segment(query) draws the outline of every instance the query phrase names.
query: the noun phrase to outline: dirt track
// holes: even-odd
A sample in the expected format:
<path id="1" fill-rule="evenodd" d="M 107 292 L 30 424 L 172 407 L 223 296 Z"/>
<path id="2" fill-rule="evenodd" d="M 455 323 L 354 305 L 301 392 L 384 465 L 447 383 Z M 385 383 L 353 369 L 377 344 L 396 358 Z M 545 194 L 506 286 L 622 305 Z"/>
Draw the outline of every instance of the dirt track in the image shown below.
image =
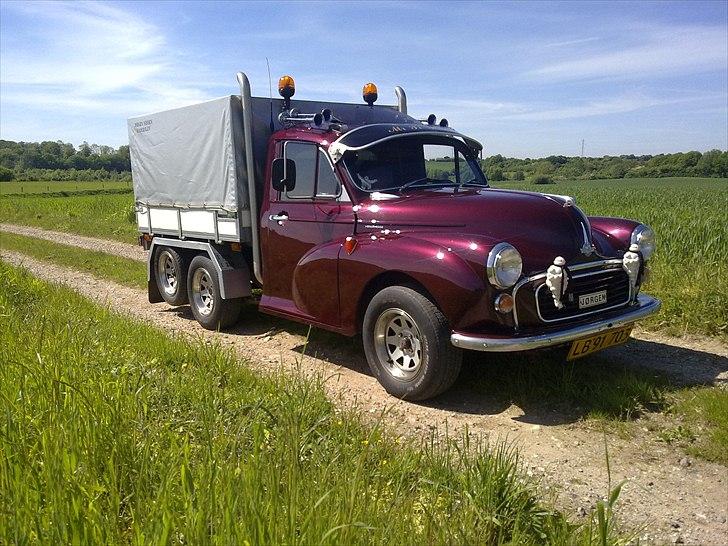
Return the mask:
<path id="1" fill-rule="evenodd" d="M 467 369 L 453 389 L 435 401 L 424 404 L 401 402 L 387 395 L 370 375 L 360 349 L 352 341 L 314 329 L 304 357 L 300 354 L 305 344 L 306 327 L 260 314 L 250 305 L 235 330 L 221 334 L 202 330 L 194 321 L 187 307 L 171 308 L 165 304 L 149 305 L 144 292 L 5 251 L 0 254 L 9 263 L 22 264 L 40 278 L 65 284 L 79 292 L 124 313 L 171 332 L 214 340 L 230 346 L 262 371 L 299 368 L 305 373 L 324 373 L 328 395 L 343 406 L 357 406 L 360 411 L 377 416 L 386 410 L 385 422 L 396 431 L 406 434 L 429 434 L 434 427 L 457 435 L 463 431 L 518 442 L 528 473 L 541 477 L 559 493 L 558 504 L 579 516 L 605 494 L 607 479 L 604 458 L 603 434 L 574 410 L 555 411 L 516 402 L 507 404 L 472 387 L 472 371 Z M 608 435 L 613 484 L 627 478 L 619 503 L 618 515 L 631 529 L 646 524 L 649 528 L 641 533 L 642 540 L 655 543 L 728 544 L 728 468 L 690 458 L 678 449 L 657 440 L 647 427 L 660 425 L 648 416 L 638 421 L 637 432 L 628 439 Z M 647 367 L 669 375 L 675 384 L 684 385 L 713 383 L 724 389 L 728 386 L 728 346 L 714 340 L 669 338 L 640 332 L 634 342 L 607 351 L 610 360 L 623 365 Z M 42 231 L 43 237 L 73 245 L 75 236 Z M 478 356 L 470 359 L 470 367 L 488 365 L 506 365 L 497 359 L 486 362 Z M 96 250 L 110 247 L 108 242 L 84 238 Z M 23 228 L 25 235 L 39 236 L 34 228 Z"/>

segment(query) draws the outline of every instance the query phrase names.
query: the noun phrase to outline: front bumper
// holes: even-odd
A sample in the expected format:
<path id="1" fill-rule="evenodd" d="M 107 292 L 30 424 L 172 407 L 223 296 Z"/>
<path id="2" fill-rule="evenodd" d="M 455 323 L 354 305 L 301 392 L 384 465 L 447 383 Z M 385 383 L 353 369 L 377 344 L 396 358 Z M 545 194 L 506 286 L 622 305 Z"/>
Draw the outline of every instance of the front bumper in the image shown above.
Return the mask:
<path id="1" fill-rule="evenodd" d="M 502 336 L 494 337 L 486 335 L 452 333 L 451 342 L 455 347 L 471 350 L 490 352 L 507 352 L 524 351 L 559 345 L 581 338 L 627 325 L 657 312 L 660 308 L 661 301 L 646 294 L 639 294 L 636 303 L 616 313 L 590 323 L 553 330 L 543 334 L 510 337 Z"/>

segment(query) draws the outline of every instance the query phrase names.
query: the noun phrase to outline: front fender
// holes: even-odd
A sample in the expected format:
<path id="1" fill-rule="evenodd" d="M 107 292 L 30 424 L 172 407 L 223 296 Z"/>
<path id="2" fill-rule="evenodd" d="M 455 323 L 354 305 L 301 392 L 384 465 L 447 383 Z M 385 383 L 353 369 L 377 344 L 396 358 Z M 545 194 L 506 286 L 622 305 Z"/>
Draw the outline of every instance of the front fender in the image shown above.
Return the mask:
<path id="1" fill-rule="evenodd" d="M 422 234 L 412 235 L 384 234 L 357 236 L 357 246 L 350 255 L 342 249 L 339 255 L 339 279 L 342 327 L 356 331 L 360 304 L 367 306 L 362 300 L 371 284 L 386 274 L 394 273 L 411 278 L 426 290 L 454 328 L 464 328 L 484 320 L 484 310 L 493 307 L 483 304 L 488 298 L 490 288 L 485 279 L 485 272 L 482 266 L 483 260 L 475 257 L 476 252 L 479 257 L 488 251 L 471 240 L 462 241 L 450 235 L 447 242 L 440 240 L 441 234 L 428 238 Z M 467 252 L 473 253 L 472 260 L 468 259 Z"/>
<path id="2" fill-rule="evenodd" d="M 632 231 L 641 223 L 636 221 L 622 218 L 604 217 L 589 217 L 589 221 L 591 225 L 594 242 L 599 247 L 598 250 L 602 255 L 613 255 L 618 251 L 625 251 L 629 248 Z"/>

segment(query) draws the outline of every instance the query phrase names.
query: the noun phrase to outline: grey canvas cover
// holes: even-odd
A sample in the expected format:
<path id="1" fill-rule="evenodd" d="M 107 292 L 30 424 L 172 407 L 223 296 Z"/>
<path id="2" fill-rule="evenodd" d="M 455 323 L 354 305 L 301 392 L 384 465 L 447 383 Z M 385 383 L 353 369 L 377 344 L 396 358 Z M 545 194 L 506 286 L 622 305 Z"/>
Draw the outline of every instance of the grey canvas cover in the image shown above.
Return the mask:
<path id="1" fill-rule="evenodd" d="M 136 201 L 147 205 L 198 208 L 219 208 L 231 211 L 248 209 L 246 188 L 247 180 L 245 165 L 242 107 L 239 96 L 228 96 L 198 104 L 128 119 L 128 128 L 133 181 Z"/>

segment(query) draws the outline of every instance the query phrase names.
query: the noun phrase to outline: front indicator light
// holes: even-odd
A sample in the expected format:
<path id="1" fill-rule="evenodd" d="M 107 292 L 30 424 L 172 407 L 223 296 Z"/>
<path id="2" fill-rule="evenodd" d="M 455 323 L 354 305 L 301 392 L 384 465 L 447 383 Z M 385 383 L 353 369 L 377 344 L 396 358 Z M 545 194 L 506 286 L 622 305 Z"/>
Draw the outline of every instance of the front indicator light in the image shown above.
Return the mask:
<path id="1" fill-rule="evenodd" d="M 500 294 L 495 298 L 494 305 L 495 309 L 500 313 L 505 314 L 510 314 L 513 310 L 514 304 L 514 300 L 512 295 L 508 294 Z"/>

